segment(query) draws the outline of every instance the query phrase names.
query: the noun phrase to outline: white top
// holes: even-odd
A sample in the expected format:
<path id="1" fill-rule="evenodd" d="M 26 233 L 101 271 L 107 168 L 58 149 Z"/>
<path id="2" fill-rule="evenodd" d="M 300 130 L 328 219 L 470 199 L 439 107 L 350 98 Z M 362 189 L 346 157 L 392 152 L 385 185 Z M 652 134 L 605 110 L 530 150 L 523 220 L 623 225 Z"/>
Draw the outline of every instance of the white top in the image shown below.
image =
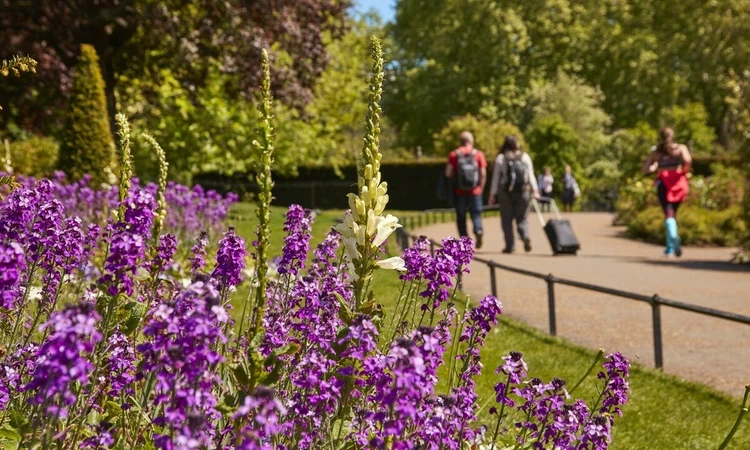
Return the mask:
<path id="1" fill-rule="evenodd" d="M 490 188 L 490 193 L 494 195 L 498 193 L 501 185 L 501 182 L 507 178 L 508 165 L 506 163 L 506 157 L 504 153 L 500 153 L 495 160 Z M 526 167 L 525 179 L 524 184 L 532 186 L 532 192 L 538 192 L 538 187 L 537 180 L 534 174 L 533 164 L 529 155 L 525 152 L 523 152 L 520 159 Z"/>

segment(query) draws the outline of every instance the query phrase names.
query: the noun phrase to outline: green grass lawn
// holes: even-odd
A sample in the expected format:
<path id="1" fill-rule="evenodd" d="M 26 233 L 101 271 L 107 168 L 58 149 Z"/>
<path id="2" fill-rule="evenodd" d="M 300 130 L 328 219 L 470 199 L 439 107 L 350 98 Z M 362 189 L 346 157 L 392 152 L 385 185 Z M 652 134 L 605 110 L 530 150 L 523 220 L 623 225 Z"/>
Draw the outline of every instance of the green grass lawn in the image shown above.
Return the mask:
<path id="1" fill-rule="evenodd" d="M 701 384 L 686 382 L 660 372 L 635 365 L 632 370 L 630 382 L 632 393 L 629 404 L 624 407 L 624 417 L 617 419 L 614 431 L 613 450 L 680 450 L 684 449 L 707 450 L 717 448 L 733 425 L 739 411 L 740 400 L 719 393 Z M 548 336 L 514 320 L 504 318 L 487 339 L 482 354 L 484 366 L 483 375 L 476 381 L 480 404 L 494 396 L 493 386 L 498 380 L 493 372 L 503 357 L 512 350 L 522 352 L 529 367 L 529 376 L 535 376 L 547 381 L 556 376 L 565 379 L 571 384 L 576 383 L 592 362 L 596 352 L 573 345 L 565 340 Z M 380 272 L 373 286 L 378 301 L 388 308 L 393 307 L 401 284 L 394 272 Z M 239 204 L 231 212 L 245 220 L 233 222 L 241 235 L 250 241 L 254 238 L 254 208 L 247 204 Z M 321 241 L 330 228 L 341 215 L 341 211 L 328 211 L 318 216 L 313 227 L 313 246 Z M 274 208 L 272 212 L 272 253 L 280 253 L 283 240 L 284 209 Z M 731 449 L 750 449 L 750 423 L 745 422 L 737 433 Z M 591 377 L 574 395 L 590 402 L 597 395 L 595 377 Z M 244 298 L 243 292 L 238 292 L 236 299 Z"/>

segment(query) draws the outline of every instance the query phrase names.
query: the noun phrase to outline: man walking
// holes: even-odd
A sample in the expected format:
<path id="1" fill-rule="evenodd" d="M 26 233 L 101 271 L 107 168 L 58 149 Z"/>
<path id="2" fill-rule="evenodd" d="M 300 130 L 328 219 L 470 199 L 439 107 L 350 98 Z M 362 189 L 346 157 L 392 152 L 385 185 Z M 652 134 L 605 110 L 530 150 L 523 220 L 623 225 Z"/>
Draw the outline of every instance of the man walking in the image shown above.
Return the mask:
<path id="1" fill-rule="evenodd" d="M 481 217 L 483 198 L 482 198 L 487 176 L 486 170 L 487 164 L 484 154 L 475 148 L 473 135 L 467 131 L 460 133 L 460 147 L 450 153 L 445 170 L 445 175 L 448 179 L 452 179 L 454 184 L 454 202 L 456 210 L 458 231 L 460 236 L 468 236 L 466 220 L 466 212 L 470 213 L 473 225 L 473 230 L 476 237 L 476 248 L 481 248 L 482 244 L 483 231 Z"/>

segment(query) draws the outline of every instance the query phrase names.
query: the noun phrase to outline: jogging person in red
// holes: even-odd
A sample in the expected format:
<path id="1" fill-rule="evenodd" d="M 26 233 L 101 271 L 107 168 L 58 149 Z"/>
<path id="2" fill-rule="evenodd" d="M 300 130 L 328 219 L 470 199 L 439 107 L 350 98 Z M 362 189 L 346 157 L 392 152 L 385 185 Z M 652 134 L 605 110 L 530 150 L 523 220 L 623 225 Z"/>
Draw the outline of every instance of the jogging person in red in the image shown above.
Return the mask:
<path id="1" fill-rule="evenodd" d="M 689 192 L 689 184 L 687 176 L 692 164 L 692 158 L 688 149 L 685 145 L 674 142 L 674 129 L 666 127 L 659 131 L 659 145 L 653 150 L 644 164 L 643 169 L 645 174 L 659 173 L 655 182 L 659 200 L 665 215 L 666 241 L 665 257 L 682 256 L 681 241 L 678 234 L 678 228 L 676 220 L 676 215 L 678 208 Z"/>
<path id="2" fill-rule="evenodd" d="M 486 171 L 487 165 L 484 154 L 479 150 L 474 148 L 474 138 L 470 132 L 465 131 L 460 134 L 460 146 L 450 153 L 445 169 L 446 178 L 453 180 L 454 190 L 454 204 L 456 209 L 458 230 L 460 236 L 468 236 L 466 220 L 466 213 L 469 212 L 473 223 L 473 230 L 476 237 L 476 248 L 481 248 L 483 239 L 483 232 L 481 216 L 483 200 L 482 194 L 486 183 L 487 175 Z"/>

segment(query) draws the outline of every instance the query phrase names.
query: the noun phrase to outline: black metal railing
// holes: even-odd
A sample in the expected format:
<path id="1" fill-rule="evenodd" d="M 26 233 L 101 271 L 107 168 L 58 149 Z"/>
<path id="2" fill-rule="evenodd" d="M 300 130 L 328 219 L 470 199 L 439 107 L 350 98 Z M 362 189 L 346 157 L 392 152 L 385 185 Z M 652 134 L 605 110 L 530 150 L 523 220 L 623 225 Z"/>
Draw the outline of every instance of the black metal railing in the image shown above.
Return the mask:
<path id="1" fill-rule="evenodd" d="M 501 270 L 539 279 L 544 280 L 547 285 L 549 332 L 553 336 L 557 336 L 555 284 L 558 284 L 610 295 L 631 300 L 647 303 L 651 306 L 652 314 L 654 357 L 655 366 L 659 369 L 663 369 L 663 351 L 661 307 L 667 307 L 743 324 L 750 325 L 750 317 L 738 314 L 664 298 L 656 294 L 650 296 L 592 284 L 558 277 L 551 274 L 545 274 L 499 263 L 476 256 L 473 261 L 486 265 L 489 271 L 490 279 L 490 289 L 493 296 L 497 296 L 498 292 L 496 271 Z M 405 228 L 397 230 L 397 240 L 403 251 L 410 245 L 409 241 L 419 238 L 406 230 L 428 224 L 446 221 L 446 216 L 450 217 L 453 210 L 448 209 L 426 210 L 418 215 L 404 216 L 404 224 Z M 440 242 L 429 239 L 430 250 L 434 253 L 435 249 L 442 246 Z M 487 211 L 496 211 L 496 208 L 487 207 Z"/>

